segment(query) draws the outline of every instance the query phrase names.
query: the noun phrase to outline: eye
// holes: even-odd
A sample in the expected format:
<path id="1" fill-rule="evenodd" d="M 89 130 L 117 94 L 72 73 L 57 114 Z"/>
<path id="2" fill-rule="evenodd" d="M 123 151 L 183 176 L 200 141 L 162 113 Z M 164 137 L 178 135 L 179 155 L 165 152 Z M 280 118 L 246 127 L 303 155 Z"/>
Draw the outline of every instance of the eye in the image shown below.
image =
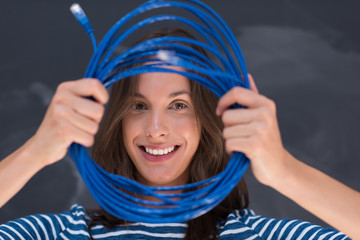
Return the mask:
<path id="1" fill-rule="evenodd" d="M 177 110 L 182 110 L 188 107 L 186 104 L 181 102 L 176 102 L 178 103 L 174 103 L 171 108 Z"/>
<path id="2" fill-rule="evenodd" d="M 133 104 L 132 109 L 136 111 L 148 110 L 147 109 L 147 108 L 145 104 L 140 102 Z"/>

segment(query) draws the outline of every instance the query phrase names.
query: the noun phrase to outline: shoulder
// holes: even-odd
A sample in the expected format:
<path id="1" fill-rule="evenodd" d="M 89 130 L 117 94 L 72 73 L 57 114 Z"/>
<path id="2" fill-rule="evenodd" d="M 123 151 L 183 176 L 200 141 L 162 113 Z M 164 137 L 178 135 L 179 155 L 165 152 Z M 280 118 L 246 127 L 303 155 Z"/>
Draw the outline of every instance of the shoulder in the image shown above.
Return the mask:
<path id="1" fill-rule="evenodd" d="M 332 239 L 336 240 L 345 239 L 349 239 L 342 233 L 330 228 L 324 228 L 311 223 L 299 220 L 269 218 L 255 214 L 252 210 L 246 209 L 233 211 L 219 228 L 220 239 L 237 239 L 241 236 L 243 238 L 260 239 L 264 238 L 271 239 Z"/>
<path id="2" fill-rule="evenodd" d="M 79 205 L 73 205 L 70 211 L 63 212 L 58 214 L 40 214 L 32 215 L 22 218 L 17 219 L 9 222 L 5 224 L 0 225 L 0 239 L 4 238 L 17 239 L 55 239 L 59 236 L 66 237 L 70 237 L 75 235 L 84 236 L 87 240 L 89 236 L 87 229 L 87 223 L 86 221 L 87 215 L 83 207 Z"/>

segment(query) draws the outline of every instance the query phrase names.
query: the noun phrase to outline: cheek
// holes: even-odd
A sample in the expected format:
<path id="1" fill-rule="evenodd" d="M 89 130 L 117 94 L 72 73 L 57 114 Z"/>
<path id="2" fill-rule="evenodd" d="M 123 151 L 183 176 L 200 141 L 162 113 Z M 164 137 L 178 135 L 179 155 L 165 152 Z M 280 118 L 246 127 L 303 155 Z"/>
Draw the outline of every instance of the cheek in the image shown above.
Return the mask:
<path id="1" fill-rule="evenodd" d="M 194 143 L 195 143 L 199 142 L 200 138 L 200 127 L 196 117 L 190 117 L 186 118 L 178 118 L 176 122 L 176 127 L 177 131 L 187 139 Z"/>
<path id="2" fill-rule="evenodd" d="M 134 122 L 130 120 L 131 119 L 125 117 L 122 122 L 122 126 L 123 138 L 124 144 L 127 151 L 128 153 L 129 151 L 129 146 L 131 146 L 131 141 L 132 143 L 134 136 L 135 138 L 136 130 L 136 124 L 132 123 Z"/>

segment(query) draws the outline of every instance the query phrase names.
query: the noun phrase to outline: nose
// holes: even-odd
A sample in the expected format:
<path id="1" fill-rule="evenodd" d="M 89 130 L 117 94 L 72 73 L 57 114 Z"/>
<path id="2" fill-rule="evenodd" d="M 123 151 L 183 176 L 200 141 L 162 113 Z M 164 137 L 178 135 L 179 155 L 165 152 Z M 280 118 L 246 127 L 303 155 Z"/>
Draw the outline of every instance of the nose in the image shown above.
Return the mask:
<path id="1" fill-rule="evenodd" d="M 146 127 L 146 136 L 149 137 L 156 139 L 157 138 L 161 138 L 166 137 L 169 133 L 168 122 L 164 113 L 162 113 L 159 111 L 152 111 L 149 115 L 148 123 Z"/>

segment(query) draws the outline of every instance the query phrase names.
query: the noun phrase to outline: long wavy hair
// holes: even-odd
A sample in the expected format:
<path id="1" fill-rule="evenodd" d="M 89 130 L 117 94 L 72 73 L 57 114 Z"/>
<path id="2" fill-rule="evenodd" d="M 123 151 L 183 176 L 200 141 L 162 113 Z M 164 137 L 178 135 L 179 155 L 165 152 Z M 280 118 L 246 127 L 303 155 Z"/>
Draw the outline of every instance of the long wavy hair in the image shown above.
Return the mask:
<path id="1" fill-rule="evenodd" d="M 102 124 L 96 137 L 94 146 L 92 150 L 92 156 L 95 161 L 107 171 L 116 174 L 124 176 L 131 179 L 135 179 L 136 173 L 136 169 L 126 151 L 123 140 L 122 121 L 131 107 L 130 102 L 138 86 L 138 82 L 136 76 L 118 81 L 112 86 L 110 98 L 103 120 Z M 190 177 L 188 181 L 190 183 L 201 181 L 213 176 L 224 170 L 230 158 L 226 152 L 222 135 L 223 125 L 220 117 L 215 114 L 218 98 L 210 91 L 205 87 L 190 79 L 191 98 L 194 105 L 195 113 L 201 127 L 201 135 L 198 148 L 192 159 L 189 168 Z M 228 196 L 216 207 L 207 213 L 188 222 L 185 239 L 218 239 L 217 223 L 226 219 L 229 213 L 237 209 L 247 208 L 249 202 L 247 189 L 244 180 L 241 180 Z M 100 210 L 93 210 L 96 214 L 91 215 L 91 221 L 88 227 L 90 233 L 90 229 L 95 223 L 99 222 L 108 227 L 114 227 L 119 225 L 129 223 L 123 220 L 112 216 L 101 208 Z M 175 29 L 167 29 L 149 34 L 139 42 L 149 39 L 165 36 L 179 36 L 195 39 L 191 34 L 182 29 L 177 28 Z M 205 54 L 205 50 L 193 45 L 187 45 Z"/>

